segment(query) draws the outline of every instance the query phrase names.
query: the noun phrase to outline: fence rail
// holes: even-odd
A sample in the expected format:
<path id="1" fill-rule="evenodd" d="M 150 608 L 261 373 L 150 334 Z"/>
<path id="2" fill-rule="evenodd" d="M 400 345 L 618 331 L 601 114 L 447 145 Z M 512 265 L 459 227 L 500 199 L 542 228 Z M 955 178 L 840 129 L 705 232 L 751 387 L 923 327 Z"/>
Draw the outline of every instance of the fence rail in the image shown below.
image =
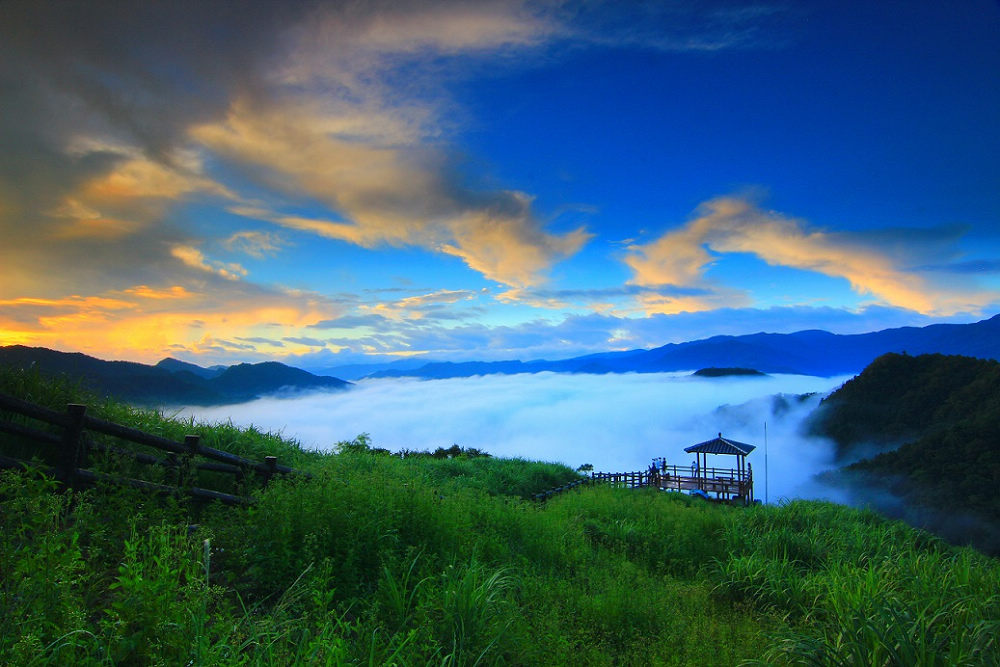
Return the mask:
<path id="1" fill-rule="evenodd" d="M 567 484 L 562 486 L 555 487 L 532 495 L 533 500 L 544 502 L 553 496 L 578 487 L 584 485 L 591 484 L 592 480 L 589 478 L 584 478 Z"/>
<path id="2" fill-rule="evenodd" d="M 623 486 L 627 488 L 638 488 L 649 485 L 649 474 L 645 472 L 625 472 L 615 473 L 593 472 L 590 478 L 596 482 L 604 482 Z"/>
<path id="3" fill-rule="evenodd" d="M 248 475 L 257 475 L 265 485 L 274 475 L 307 474 L 277 463 L 276 457 L 268 456 L 261 462 L 202 445 L 198 435 L 187 435 L 182 443 L 133 428 L 87 415 L 87 406 L 79 404 L 68 404 L 64 413 L 0 393 L 0 413 L 13 413 L 57 428 L 55 432 L 20 423 L 6 416 L 0 419 L 0 431 L 51 447 L 55 465 L 42 469 L 69 486 L 85 486 L 100 482 L 113 483 L 162 493 L 179 494 L 236 505 L 254 504 L 252 498 L 191 486 L 190 470 L 233 474 L 240 481 Z M 163 467 L 173 472 L 177 484 L 173 485 L 109 474 L 88 469 L 87 464 L 91 451 L 126 456 L 139 463 Z M 119 440 L 166 452 L 164 457 L 95 440 L 90 434 L 102 434 Z M 0 455 L 0 468 L 22 468 L 34 465 L 27 461 Z M 209 461 L 195 461 L 196 456 Z"/>

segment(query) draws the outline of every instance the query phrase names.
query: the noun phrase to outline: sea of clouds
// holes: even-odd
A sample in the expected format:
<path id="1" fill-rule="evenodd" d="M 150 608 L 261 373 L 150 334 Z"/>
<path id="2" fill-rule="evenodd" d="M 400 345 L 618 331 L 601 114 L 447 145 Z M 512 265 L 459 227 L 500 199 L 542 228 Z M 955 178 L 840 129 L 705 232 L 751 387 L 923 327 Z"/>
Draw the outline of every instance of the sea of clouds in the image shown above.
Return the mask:
<path id="1" fill-rule="evenodd" d="M 543 373 L 436 380 L 396 379 L 362 380 L 348 391 L 267 398 L 236 405 L 184 408 L 180 414 L 212 423 L 230 421 L 295 438 L 306 448 L 326 450 L 366 432 L 374 445 L 394 451 L 434 449 L 455 444 L 487 451 L 493 455 L 559 462 L 575 467 L 589 462 L 598 471 L 630 471 L 647 469 L 653 457 L 665 456 L 670 464 L 689 465 L 692 459 L 683 448 L 722 435 L 758 447 L 748 458 L 754 469 L 756 496 L 771 502 L 794 497 L 830 497 L 828 491 L 811 480 L 816 473 L 833 467 L 831 443 L 802 433 L 802 423 L 826 395 L 851 377 L 788 376 L 703 378 L 684 373 L 626 374 L 596 375 Z M 735 462 L 728 457 L 718 457 L 717 467 L 728 467 Z"/>

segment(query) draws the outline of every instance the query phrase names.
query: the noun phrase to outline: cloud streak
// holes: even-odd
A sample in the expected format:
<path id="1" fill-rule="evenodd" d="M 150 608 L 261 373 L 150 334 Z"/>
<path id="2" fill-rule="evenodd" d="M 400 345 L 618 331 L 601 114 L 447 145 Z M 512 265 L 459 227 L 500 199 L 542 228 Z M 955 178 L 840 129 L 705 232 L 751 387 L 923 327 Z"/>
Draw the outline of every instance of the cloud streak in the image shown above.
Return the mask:
<path id="1" fill-rule="evenodd" d="M 987 291 L 955 290 L 908 269 L 908 260 L 924 254 L 918 235 L 886 231 L 874 234 L 827 231 L 813 228 L 803 221 L 761 209 L 744 198 L 720 197 L 700 205 L 694 218 L 681 228 L 668 232 L 651 243 L 630 245 L 624 260 L 634 273 L 630 283 L 642 286 L 672 285 L 713 287 L 724 301 L 732 301 L 723 294 L 726 289 L 716 285 L 705 275 L 721 254 L 750 253 L 772 265 L 797 268 L 847 280 L 856 293 L 875 296 L 885 303 L 925 314 L 951 315 L 959 312 L 978 309 L 994 300 L 995 294 Z M 693 310 L 722 305 L 694 298 Z M 892 238 L 894 247 L 884 250 L 884 244 L 874 243 L 879 238 Z"/>

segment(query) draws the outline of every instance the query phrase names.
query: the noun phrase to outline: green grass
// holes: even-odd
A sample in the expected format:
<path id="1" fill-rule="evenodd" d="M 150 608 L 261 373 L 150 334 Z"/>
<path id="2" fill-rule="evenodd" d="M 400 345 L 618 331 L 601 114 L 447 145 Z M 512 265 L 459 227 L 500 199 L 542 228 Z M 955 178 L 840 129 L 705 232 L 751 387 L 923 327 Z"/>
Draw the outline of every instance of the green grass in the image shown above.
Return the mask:
<path id="1" fill-rule="evenodd" d="M 35 472 L 0 474 L 0 662 L 7 664 L 122 664 L 673 665 L 799 664 L 830 665 L 994 664 L 1000 659 L 995 641 L 1000 613 L 999 562 L 969 549 L 959 549 L 873 513 L 817 502 L 746 508 L 712 505 L 680 494 L 584 486 L 537 506 L 526 497 L 575 478 L 576 472 L 559 465 L 488 457 L 393 457 L 371 451 L 364 436 L 333 453 L 306 452 L 297 443 L 251 429 L 193 424 L 117 404 L 96 402 L 99 415 L 174 438 L 194 430 L 213 446 L 255 457 L 272 454 L 314 477 L 278 480 L 254 492 L 259 502 L 251 509 L 193 505 L 118 488 L 58 493 L 54 482 Z M 0 372 L 0 390 L 54 406 L 83 398 L 72 387 Z M 24 446 L 0 435 L 0 448 Z"/>

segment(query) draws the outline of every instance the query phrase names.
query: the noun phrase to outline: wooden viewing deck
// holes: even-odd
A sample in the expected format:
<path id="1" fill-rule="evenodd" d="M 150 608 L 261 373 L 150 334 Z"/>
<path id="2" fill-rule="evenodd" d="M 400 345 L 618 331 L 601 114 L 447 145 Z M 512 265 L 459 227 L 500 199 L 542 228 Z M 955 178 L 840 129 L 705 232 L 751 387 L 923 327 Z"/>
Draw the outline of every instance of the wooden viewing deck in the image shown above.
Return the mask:
<path id="1" fill-rule="evenodd" d="M 720 432 L 716 438 L 685 448 L 684 452 L 695 454 L 696 460 L 689 466 L 668 465 L 663 457 L 654 458 L 649 469 L 643 472 L 613 473 L 594 472 L 591 476 L 592 480 L 622 485 L 631 488 L 650 486 L 665 490 L 696 493 L 708 498 L 710 493 L 719 501 L 741 500 L 747 504 L 754 502 L 752 468 L 745 458 L 756 446 L 724 438 Z M 707 466 L 708 454 L 736 456 L 737 468 L 720 468 Z"/>
<path id="2" fill-rule="evenodd" d="M 649 474 L 651 485 L 668 490 L 686 491 L 701 490 L 707 493 L 712 493 L 722 500 L 727 500 L 737 497 L 753 501 L 753 486 L 752 471 L 747 470 L 716 468 L 693 469 L 675 466 L 664 466 Z"/>
<path id="3" fill-rule="evenodd" d="M 701 491 L 707 494 L 713 494 L 719 500 L 745 499 L 748 503 L 753 501 L 753 486 L 752 471 L 726 468 L 706 468 L 692 469 L 691 467 L 662 465 L 650 470 L 642 472 L 611 473 L 595 472 L 591 474 L 591 480 L 621 485 L 631 489 L 650 486 L 664 490 L 675 491 Z"/>

